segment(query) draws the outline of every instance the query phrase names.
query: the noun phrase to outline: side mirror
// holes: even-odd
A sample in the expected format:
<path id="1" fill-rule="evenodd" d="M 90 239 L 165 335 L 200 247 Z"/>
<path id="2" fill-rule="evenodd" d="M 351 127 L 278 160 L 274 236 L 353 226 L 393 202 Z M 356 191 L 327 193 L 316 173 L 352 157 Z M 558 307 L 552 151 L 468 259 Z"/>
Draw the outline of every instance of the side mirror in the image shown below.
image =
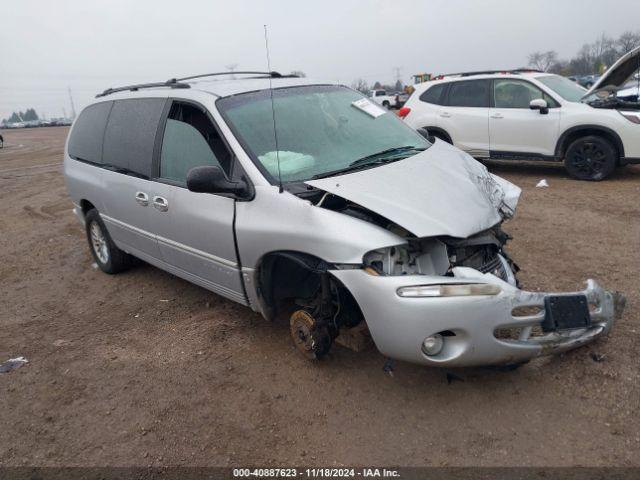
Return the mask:
<path id="1" fill-rule="evenodd" d="M 544 99 L 535 99 L 530 101 L 529 108 L 532 110 L 539 110 L 540 114 L 548 114 L 549 110 L 547 103 Z"/>
<path id="2" fill-rule="evenodd" d="M 186 181 L 188 190 L 198 193 L 229 194 L 239 197 L 246 197 L 249 189 L 246 183 L 242 180 L 235 182 L 229 181 L 220 167 L 216 166 L 201 166 L 193 168 L 188 172 Z"/>

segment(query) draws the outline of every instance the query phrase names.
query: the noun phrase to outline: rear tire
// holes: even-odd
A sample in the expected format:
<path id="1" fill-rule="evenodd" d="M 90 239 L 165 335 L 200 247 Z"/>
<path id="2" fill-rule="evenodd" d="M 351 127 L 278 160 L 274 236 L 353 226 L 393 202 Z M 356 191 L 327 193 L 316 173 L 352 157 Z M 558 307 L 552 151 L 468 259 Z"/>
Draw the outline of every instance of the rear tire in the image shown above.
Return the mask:
<path id="1" fill-rule="evenodd" d="M 109 274 L 115 274 L 123 271 L 127 269 L 132 265 L 133 257 L 118 248 L 111 238 L 97 210 L 92 208 L 85 216 L 85 221 L 86 233 L 90 249 L 95 262 L 102 271 Z"/>
<path id="2" fill-rule="evenodd" d="M 382 104 L 382 106 L 386 108 L 386 109 L 390 109 L 390 103 L 388 101 L 384 101 Z"/>
<path id="3" fill-rule="evenodd" d="M 603 180 L 613 172 L 618 162 L 617 150 L 609 141 L 602 137 L 593 135 L 583 137 L 579 138 L 570 144 L 566 151 L 564 162 L 565 167 L 567 171 L 572 177 L 580 180 L 595 181 Z"/>

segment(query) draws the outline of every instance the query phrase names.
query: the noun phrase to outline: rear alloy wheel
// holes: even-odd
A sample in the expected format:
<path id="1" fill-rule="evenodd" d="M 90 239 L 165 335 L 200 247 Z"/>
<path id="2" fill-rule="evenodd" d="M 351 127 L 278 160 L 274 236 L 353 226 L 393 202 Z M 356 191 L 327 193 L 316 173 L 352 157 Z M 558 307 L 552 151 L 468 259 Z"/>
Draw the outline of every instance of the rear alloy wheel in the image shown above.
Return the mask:
<path id="1" fill-rule="evenodd" d="M 564 162 L 567 172 L 573 177 L 580 180 L 597 181 L 603 180 L 611 174 L 615 168 L 617 163 L 617 152 L 613 145 L 607 140 L 598 136 L 585 136 L 574 141 L 567 149 Z"/>
<path id="2" fill-rule="evenodd" d="M 105 273 L 114 274 L 128 269 L 133 264 L 133 257 L 118 248 L 111 238 L 97 210 L 92 209 L 86 214 L 85 221 L 87 238 L 93 258 L 100 269 Z"/>

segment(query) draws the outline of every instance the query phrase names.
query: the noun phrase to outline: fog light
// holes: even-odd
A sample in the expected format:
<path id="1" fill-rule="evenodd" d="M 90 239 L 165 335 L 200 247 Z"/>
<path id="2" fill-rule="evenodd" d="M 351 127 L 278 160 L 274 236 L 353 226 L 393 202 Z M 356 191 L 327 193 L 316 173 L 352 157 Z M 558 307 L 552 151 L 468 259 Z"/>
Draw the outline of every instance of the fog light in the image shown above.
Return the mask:
<path id="1" fill-rule="evenodd" d="M 435 334 L 424 339 L 422 346 L 422 350 L 426 355 L 430 356 L 434 356 L 440 353 L 443 347 L 443 338 L 441 334 Z"/>

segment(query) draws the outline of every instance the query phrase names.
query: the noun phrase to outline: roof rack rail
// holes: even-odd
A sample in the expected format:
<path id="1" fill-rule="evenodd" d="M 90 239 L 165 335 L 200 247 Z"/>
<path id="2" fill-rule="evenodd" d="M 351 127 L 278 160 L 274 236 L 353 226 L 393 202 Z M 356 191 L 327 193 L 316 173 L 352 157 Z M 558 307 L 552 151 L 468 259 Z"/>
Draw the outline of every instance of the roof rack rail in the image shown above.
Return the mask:
<path id="1" fill-rule="evenodd" d="M 172 79 L 172 81 L 183 81 L 196 79 L 201 78 L 214 76 L 235 75 L 262 75 L 268 78 L 297 78 L 299 75 L 292 74 L 288 75 L 284 75 L 276 71 L 228 71 L 226 72 L 217 72 L 197 75 L 175 79 Z"/>
<path id="2" fill-rule="evenodd" d="M 284 75 L 276 71 L 242 71 L 234 72 L 229 71 L 225 72 L 217 72 L 213 73 L 196 75 L 187 77 L 170 79 L 165 82 L 159 82 L 142 84 L 138 84 L 119 87 L 106 89 L 95 97 L 97 98 L 109 95 L 117 92 L 126 91 L 136 91 L 145 88 L 167 87 L 174 88 L 190 88 L 189 83 L 179 83 L 185 81 L 207 77 L 229 75 L 259 75 L 264 76 L 258 78 L 298 78 L 298 75 L 294 74 Z"/>
<path id="3" fill-rule="evenodd" d="M 186 83 L 180 83 L 175 79 L 171 79 L 165 82 L 159 82 L 142 84 L 138 84 L 119 87 L 106 89 L 101 93 L 95 96 L 98 98 L 106 96 L 117 92 L 126 91 L 136 91 L 140 89 L 147 88 L 163 87 L 178 88 L 190 88 L 190 85 Z"/>
<path id="4" fill-rule="evenodd" d="M 516 69 L 512 69 L 492 70 L 480 71 L 460 72 L 456 73 L 440 74 L 434 77 L 434 79 L 440 79 L 446 77 L 454 76 L 465 77 L 478 75 L 499 74 L 514 74 L 530 72 L 541 73 L 545 73 L 542 71 L 537 69 L 531 68 L 520 68 Z"/>

